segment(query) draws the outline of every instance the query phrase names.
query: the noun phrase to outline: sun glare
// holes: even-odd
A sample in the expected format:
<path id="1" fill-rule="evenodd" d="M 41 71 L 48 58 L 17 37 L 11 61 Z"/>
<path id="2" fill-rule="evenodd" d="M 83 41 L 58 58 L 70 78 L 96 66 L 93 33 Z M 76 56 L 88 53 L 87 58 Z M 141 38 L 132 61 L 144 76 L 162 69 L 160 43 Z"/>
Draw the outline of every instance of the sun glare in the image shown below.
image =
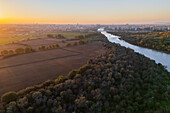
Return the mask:
<path id="1" fill-rule="evenodd" d="M 0 19 L 2 19 L 2 14 L 0 12 Z"/>

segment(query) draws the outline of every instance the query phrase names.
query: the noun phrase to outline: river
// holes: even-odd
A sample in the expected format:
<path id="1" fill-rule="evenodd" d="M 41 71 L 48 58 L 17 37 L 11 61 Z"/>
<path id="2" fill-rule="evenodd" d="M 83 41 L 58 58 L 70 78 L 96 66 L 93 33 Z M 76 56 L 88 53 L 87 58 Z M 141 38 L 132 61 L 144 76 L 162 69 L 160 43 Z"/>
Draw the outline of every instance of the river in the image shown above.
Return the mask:
<path id="1" fill-rule="evenodd" d="M 165 67 L 170 73 L 170 54 L 166 54 L 166 53 L 159 52 L 155 50 L 145 48 L 134 45 L 131 44 L 123 40 L 118 39 L 121 37 L 114 35 L 113 35 L 109 33 L 106 32 L 106 30 L 105 32 L 103 28 L 97 30 L 107 37 L 108 41 L 112 42 L 113 43 L 117 43 L 124 47 L 132 49 L 136 52 L 145 56 L 153 60 L 155 60 L 156 63 L 160 63 L 165 66 Z"/>

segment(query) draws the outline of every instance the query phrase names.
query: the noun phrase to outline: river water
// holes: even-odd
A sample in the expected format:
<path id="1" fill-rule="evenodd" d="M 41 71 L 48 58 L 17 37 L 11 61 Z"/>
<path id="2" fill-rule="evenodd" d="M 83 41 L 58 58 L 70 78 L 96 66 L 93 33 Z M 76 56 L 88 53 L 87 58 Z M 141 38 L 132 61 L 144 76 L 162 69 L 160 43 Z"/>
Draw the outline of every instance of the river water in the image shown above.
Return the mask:
<path id="1" fill-rule="evenodd" d="M 103 30 L 105 29 L 99 29 L 98 31 L 100 32 L 107 37 L 108 40 L 113 43 L 117 43 L 124 47 L 132 49 L 136 52 L 145 56 L 153 60 L 155 60 L 156 63 L 160 63 L 165 66 L 165 67 L 170 73 L 170 54 L 168 54 L 160 52 L 154 50 L 141 47 L 134 45 L 131 44 L 123 40 L 118 39 L 121 37 L 117 36 L 116 36 L 106 32 L 106 31 Z"/>

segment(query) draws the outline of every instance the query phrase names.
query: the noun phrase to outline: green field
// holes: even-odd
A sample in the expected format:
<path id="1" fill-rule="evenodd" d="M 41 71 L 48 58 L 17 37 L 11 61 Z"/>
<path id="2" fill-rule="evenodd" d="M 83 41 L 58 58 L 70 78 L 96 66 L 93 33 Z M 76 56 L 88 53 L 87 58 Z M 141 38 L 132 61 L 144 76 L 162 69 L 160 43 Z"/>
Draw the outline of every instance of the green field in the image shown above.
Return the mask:
<path id="1" fill-rule="evenodd" d="M 11 43 L 23 41 L 30 39 L 36 39 L 39 37 L 35 37 L 31 35 L 25 35 L 27 36 L 22 35 L 24 36 L 19 36 L 15 34 L 5 33 L 0 33 L 0 45 L 10 44 Z"/>
<path id="2" fill-rule="evenodd" d="M 81 40 L 93 40 L 98 38 L 100 36 L 92 36 L 88 37 Z"/>

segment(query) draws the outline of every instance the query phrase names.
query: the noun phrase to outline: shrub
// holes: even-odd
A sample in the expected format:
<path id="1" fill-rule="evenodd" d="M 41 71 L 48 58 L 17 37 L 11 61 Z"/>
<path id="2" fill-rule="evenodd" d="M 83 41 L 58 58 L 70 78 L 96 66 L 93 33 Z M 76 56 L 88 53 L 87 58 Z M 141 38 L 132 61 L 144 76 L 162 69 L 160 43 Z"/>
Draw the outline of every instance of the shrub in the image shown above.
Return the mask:
<path id="1" fill-rule="evenodd" d="M 80 45 L 85 44 L 85 42 L 81 40 L 79 42 Z"/>
<path id="2" fill-rule="evenodd" d="M 56 44 L 56 47 L 59 48 L 60 47 L 59 44 Z"/>
<path id="3" fill-rule="evenodd" d="M 80 36 L 75 36 L 75 39 L 83 39 L 85 37 L 82 35 L 78 35 Z"/>
<path id="4" fill-rule="evenodd" d="M 77 70 L 71 70 L 73 71 L 69 72 L 68 78 L 73 79 L 74 77 L 78 72 Z"/>
<path id="5" fill-rule="evenodd" d="M 66 79 L 67 78 L 62 75 L 60 75 L 55 81 L 55 83 L 59 84 L 57 83 L 63 83 Z"/>
<path id="6" fill-rule="evenodd" d="M 47 48 L 45 46 L 41 46 L 37 49 L 41 50 L 45 50 Z"/>
<path id="7" fill-rule="evenodd" d="M 82 73 L 88 69 L 89 67 L 87 64 L 83 66 L 79 69 L 79 72 Z"/>
<path id="8" fill-rule="evenodd" d="M 14 52 L 13 50 L 9 50 L 9 52 L 7 52 L 11 55 L 15 53 Z"/>
<path id="9" fill-rule="evenodd" d="M 87 88 L 88 92 L 91 92 L 92 88 L 91 86 L 88 86 L 88 90 Z"/>
<path id="10" fill-rule="evenodd" d="M 33 107 L 28 107 L 26 111 L 28 113 L 33 113 Z"/>
<path id="11" fill-rule="evenodd" d="M 66 46 L 66 47 L 70 47 L 71 45 L 69 42 Z"/>
<path id="12" fill-rule="evenodd" d="M 55 38 L 60 38 L 61 39 L 65 38 L 63 35 L 59 34 L 55 36 L 57 37 Z"/>
<path id="13" fill-rule="evenodd" d="M 14 51 L 18 54 L 20 54 L 24 53 L 24 49 L 22 48 L 18 48 Z"/>
<path id="14" fill-rule="evenodd" d="M 52 49 L 53 48 L 50 44 L 47 48 L 48 49 Z"/>
<path id="15" fill-rule="evenodd" d="M 76 43 L 75 41 L 73 45 L 74 46 L 78 45 L 77 41 Z"/>
<path id="16" fill-rule="evenodd" d="M 65 43 L 65 41 L 63 40 L 60 42 Z"/>
<path id="17" fill-rule="evenodd" d="M 25 53 L 29 53 L 32 52 L 32 48 L 28 47 L 25 48 Z"/>
<path id="18" fill-rule="evenodd" d="M 56 45 L 52 45 L 53 48 L 56 48 Z"/>
<path id="19" fill-rule="evenodd" d="M 36 87 L 35 87 L 31 86 L 33 87 L 28 87 L 22 90 L 21 90 L 18 92 L 17 93 L 18 96 L 21 97 L 31 92 L 31 91 L 35 91 L 36 89 Z"/>
<path id="20" fill-rule="evenodd" d="M 4 50 L 2 51 L 1 52 L 2 57 L 3 56 L 8 55 L 8 50 Z"/>
<path id="21" fill-rule="evenodd" d="M 53 38 L 53 35 L 49 34 L 47 34 L 47 37 L 52 38 Z"/>
<path id="22" fill-rule="evenodd" d="M 7 103 L 12 102 L 10 101 L 15 101 L 17 99 L 17 95 L 16 92 L 9 92 L 4 94 L 3 94 L 1 98 L 1 101 Z"/>
<path id="23" fill-rule="evenodd" d="M 49 80 L 46 81 L 41 84 L 40 83 L 40 87 L 44 87 L 49 86 L 49 85 L 55 83 L 53 81 Z"/>

